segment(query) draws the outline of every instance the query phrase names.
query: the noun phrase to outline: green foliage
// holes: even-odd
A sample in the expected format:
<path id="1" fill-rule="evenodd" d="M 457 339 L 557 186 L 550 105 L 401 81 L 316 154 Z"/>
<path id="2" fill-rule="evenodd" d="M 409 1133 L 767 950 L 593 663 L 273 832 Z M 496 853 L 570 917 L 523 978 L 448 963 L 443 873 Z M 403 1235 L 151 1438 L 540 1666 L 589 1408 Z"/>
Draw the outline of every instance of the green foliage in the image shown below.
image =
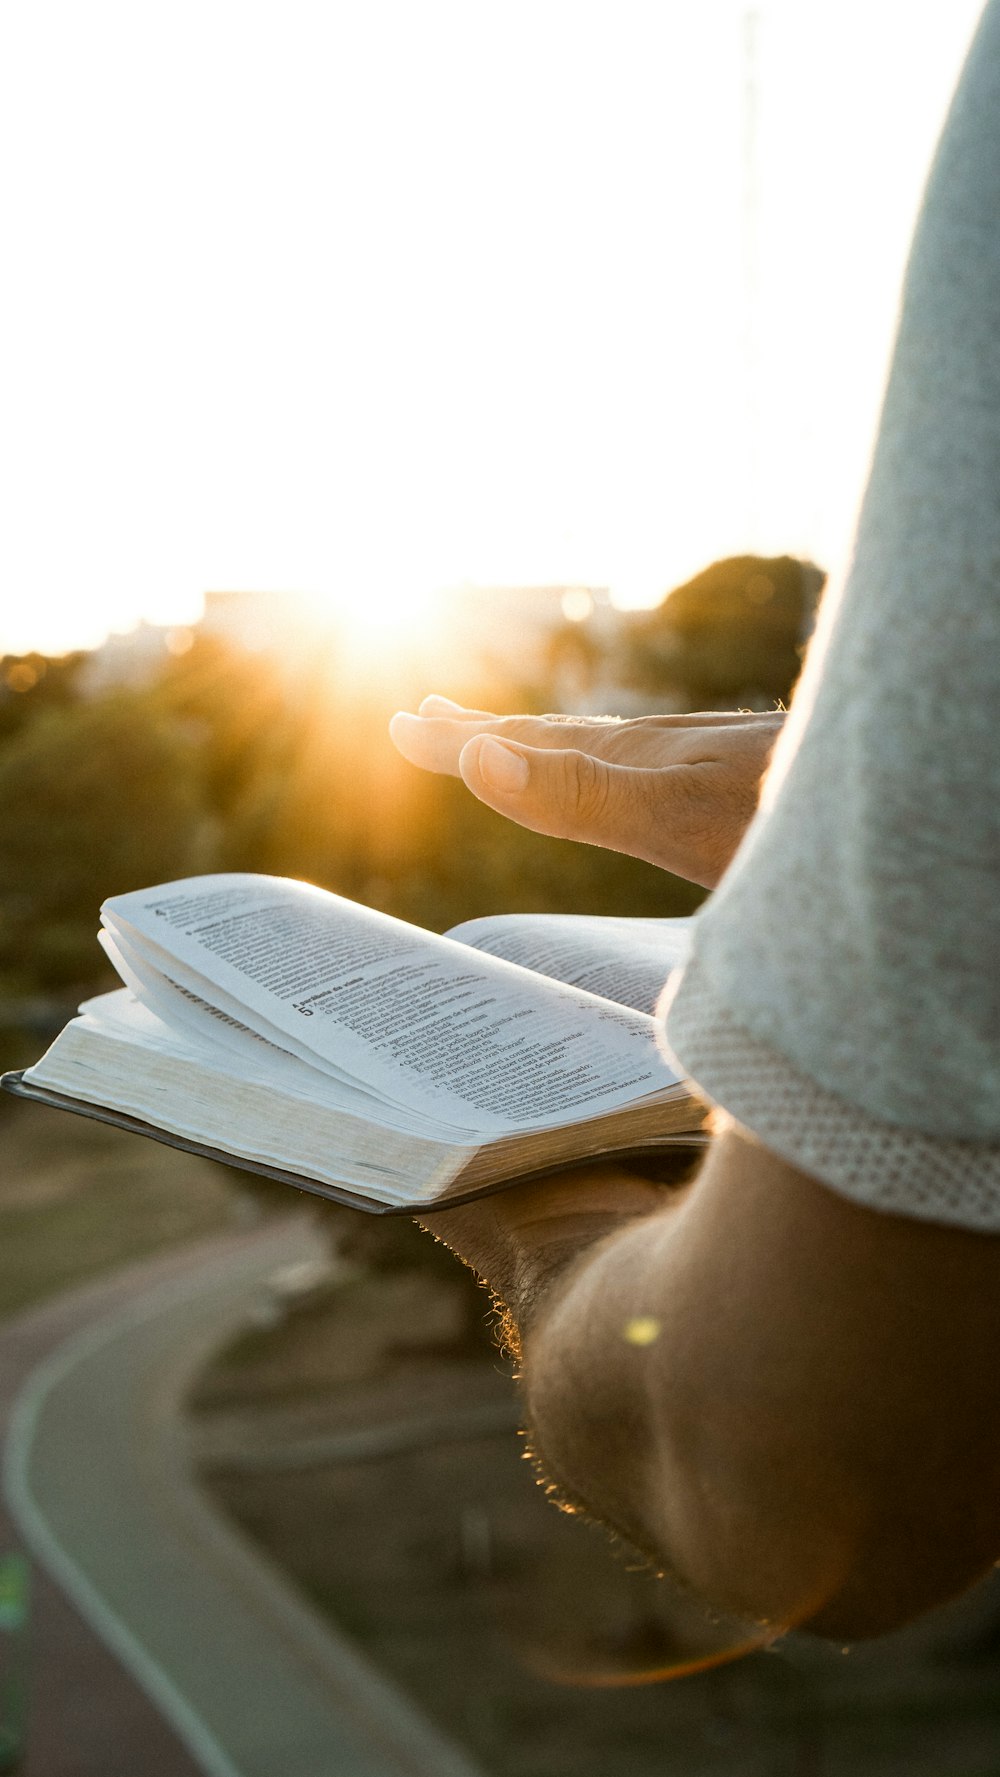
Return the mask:
<path id="1" fill-rule="evenodd" d="M 197 754 L 190 737 L 151 710 L 143 698 L 118 696 L 44 711 L 0 749 L 0 806 L 4 811 L 5 844 L 0 852 L 0 974 L 10 987 L 54 989 L 88 982 L 100 971 L 101 959 L 94 942 L 99 904 L 109 895 L 211 865 L 211 836 L 206 819 Z"/>
<path id="2" fill-rule="evenodd" d="M 626 651 L 626 671 L 631 681 L 649 692 L 669 692 L 686 708 L 763 707 L 788 700 L 799 671 L 806 638 L 810 632 L 826 575 L 812 564 L 790 557 L 739 556 L 718 561 L 669 594 L 656 609 L 634 618 Z"/>
<path id="3" fill-rule="evenodd" d="M 240 805 L 289 764 L 300 722 L 298 699 L 293 702 L 268 658 L 232 650 L 213 635 L 197 635 L 190 651 L 170 661 L 161 679 L 151 688 L 146 699 L 149 713 L 172 725 L 179 724 L 197 742 L 201 790 L 206 806 L 223 827 L 228 827 Z"/>
<path id="4" fill-rule="evenodd" d="M 76 701 L 80 675 L 87 657 L 84 653 L 77 652 L 51 659 L 34 652 L 26 655 L 13 655 L 0 658 L 0 746 L 46 710 L 64 707 Z"/>

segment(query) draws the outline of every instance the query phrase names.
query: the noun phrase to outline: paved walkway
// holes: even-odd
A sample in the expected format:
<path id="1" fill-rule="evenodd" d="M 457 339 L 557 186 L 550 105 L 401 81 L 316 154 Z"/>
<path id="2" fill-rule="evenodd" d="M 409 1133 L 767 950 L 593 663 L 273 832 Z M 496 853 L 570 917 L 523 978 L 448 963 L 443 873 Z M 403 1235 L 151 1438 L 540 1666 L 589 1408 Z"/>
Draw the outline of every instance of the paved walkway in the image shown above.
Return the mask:
<path id="1" fill-rule="evenodd" d="M 195 1769 L 216 1777 L 483 1777 L 465 1753 L 449 1742 L 213 1510 L 191 1476 L 180 1409 L 187 1384 L 214 1346 L 238 1326 L 275 1268 L 316 1254 L 310 1221 L 301 1218 L 144 1265 L 21 1317 L 0 1332 L 0 1412 L 6 1419 L 6 1507 L 47 1575 L 38 1593 L 30 1777 L 105 1777 L 113 1769 L 141 1770 L 144 1777 L 189 1777 Z M 58 1601 L 52 1579 L 72 1603 Z"/>

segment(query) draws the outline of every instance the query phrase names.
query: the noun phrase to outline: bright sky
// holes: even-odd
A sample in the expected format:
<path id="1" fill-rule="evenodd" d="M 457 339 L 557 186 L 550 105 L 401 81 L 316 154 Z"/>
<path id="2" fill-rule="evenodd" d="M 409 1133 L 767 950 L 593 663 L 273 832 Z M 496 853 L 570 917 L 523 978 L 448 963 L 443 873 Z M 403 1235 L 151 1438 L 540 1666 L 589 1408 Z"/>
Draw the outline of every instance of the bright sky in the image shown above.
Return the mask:
<path id="1" fill-rule="evenodd" d="M 94 0 L 8 0 L 0 27 L 0 215 L 5 265 L 0 360 L 0 651 L 87 645 L 140 616 L 181 623 L 196 615 L 205 588 L 299 588 L 384 611 L 433 584 L 577 581 L 610 585 L 625 601 L 646 601 L 715 556 L 744 548 L 801 551 L 833 566 L 845 547 L 877 408 L 908 234 L 934 142 L 981 0 L 504 0 L 178 0 L 160 7 Z"/>

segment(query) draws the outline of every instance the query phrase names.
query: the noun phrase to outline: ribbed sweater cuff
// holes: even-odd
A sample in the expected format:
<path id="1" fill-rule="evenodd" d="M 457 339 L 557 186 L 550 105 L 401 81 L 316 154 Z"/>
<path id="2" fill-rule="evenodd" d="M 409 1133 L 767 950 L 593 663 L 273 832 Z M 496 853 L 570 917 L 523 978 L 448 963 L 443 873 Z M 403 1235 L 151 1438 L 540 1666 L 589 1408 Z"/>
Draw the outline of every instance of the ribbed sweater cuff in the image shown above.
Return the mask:
<path id="1" fill-rule="evenodd" d="M 681 1068 L 710 1102 L 722 1108 L 763 1143 L 799 1169 L 868 1208 L 986 1232 L 1000 1232 L 1000 1144 L 939 1138 L 883 1122 L 815 1082 L 782 1054 L 749 1033 L 713 985 L 702 962 L 696 956 L 666 991 L 666 1039 Z"/>

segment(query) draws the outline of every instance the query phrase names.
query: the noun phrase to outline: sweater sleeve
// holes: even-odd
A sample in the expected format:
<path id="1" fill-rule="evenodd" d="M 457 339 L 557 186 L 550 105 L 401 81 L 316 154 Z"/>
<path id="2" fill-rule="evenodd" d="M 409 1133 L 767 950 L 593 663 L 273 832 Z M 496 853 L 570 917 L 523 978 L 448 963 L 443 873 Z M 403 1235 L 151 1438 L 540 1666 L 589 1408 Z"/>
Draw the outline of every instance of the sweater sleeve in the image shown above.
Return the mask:
<path id="1" fill-rule="evenodd" d="M 697 922 L 693 955 L 666 1008 L 668 1045 L 704 1092 L 775 1150 L 829 1184 L 878 1208 L 1000 1231 L 1000 0 L 990 0 L 973 44 L 934 163 L 908 266 L 898 338 L 850 572 L 825 607 L 755 819 L 729 871 Z"/>

